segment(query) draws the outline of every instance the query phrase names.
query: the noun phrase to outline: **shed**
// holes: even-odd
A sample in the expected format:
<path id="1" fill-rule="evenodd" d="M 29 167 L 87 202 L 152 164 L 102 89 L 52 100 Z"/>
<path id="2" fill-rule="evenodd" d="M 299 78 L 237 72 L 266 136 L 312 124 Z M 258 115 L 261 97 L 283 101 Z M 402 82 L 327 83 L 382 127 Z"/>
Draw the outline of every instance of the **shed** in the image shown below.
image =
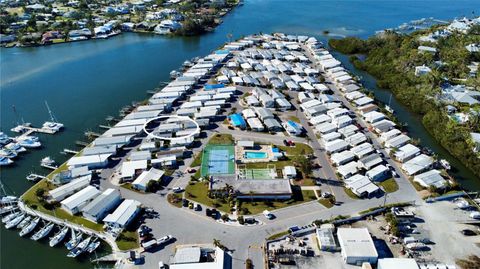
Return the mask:
<path id="1" fill-rule="evenodd" d="M 102 220 L 105 216 L 120 204 L 121 200 L 121 196 L 119 190 L 114 189 L 110 188 L 103 192 L 81 210 L 83 217 L 93 222 L 97 223 Z"/>
<path id="2" fill-rule="evenodd" d="M 151 169 L 147 171 L 143 171 L 135 180 L 132 184 L 133 187 L 138 190 L 143 191 L 147 191 L 149 181 L 153 181 L 160 182 L 165 172 L 154 168 L 149 168 Z"/>
<path id="3" fill-rule="evenodd" d="M 61 208 L 66 211 L 70 214 L 72 215 L 76 214 L 81 211 L 82 208 L 92 201 L 95 197 L 99 195 L 100 191 L 98 191 L 95 187 L 91 186 L 87 186 L 81 190 L 71 196 L 67 198 L 61 202 Z"/>
<path id="4" fill-rule="evenodd" d="M 341 248 L 341 254 L 345 263 L 359 266 L 366 262 L 371 264 L 375 264 L 377 262 L 378 256 L 373 240 L 369 233 L 367 228 L 338 228 L 337 233 L 338 240 Z"/>
<path id="5" fill-rule="evenodd" d="M 113 213 L 107 215 L 103 220 L 107 225 L 118 228 L 125 228 L 134 218 L 140 210 L 141 203 L 135 200 L 125 199 L 120 205 Z"/>

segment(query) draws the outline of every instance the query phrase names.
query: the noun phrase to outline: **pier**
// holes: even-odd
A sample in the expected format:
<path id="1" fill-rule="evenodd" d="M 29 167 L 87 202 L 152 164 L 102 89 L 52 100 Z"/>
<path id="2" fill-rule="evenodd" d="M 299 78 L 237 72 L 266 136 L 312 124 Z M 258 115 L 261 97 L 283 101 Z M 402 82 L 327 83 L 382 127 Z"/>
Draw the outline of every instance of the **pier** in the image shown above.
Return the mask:
<path id="1" fill-rule="evenodd" d="M 55 170 L 59 167 L 51 165 L 42 163 L 41 166 L 42 167 L 52 170 Z"/>
<path id="2" fill-rule="evenodd" d="M 79 151 L 75 151 L 70 149 L 64 148 L 63 151 L 63 153 L 73 154 L 74 155 L 79 153 Z"/>
<path id="3" fill-rule="evenodd" d="M 36 133 L 53 134 L 57 133 L 54 130 L 46 128 L 37 128 L 29 126 L 21 125 L 21 128 L 26 131 L 24 132 L 19 136 L 15 139 L 21 139 L 26 137 L 30 135 Z M 17 130 L 16 132 L 18 132 Z"/>

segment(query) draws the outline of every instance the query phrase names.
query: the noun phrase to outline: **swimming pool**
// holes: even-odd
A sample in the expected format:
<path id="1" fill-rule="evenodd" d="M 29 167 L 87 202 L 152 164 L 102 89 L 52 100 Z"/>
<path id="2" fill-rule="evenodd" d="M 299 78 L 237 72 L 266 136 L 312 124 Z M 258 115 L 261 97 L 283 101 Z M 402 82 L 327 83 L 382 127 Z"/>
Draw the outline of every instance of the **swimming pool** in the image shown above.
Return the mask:
<path id="1" fill-rule="evenodd" d="M 245 154 L 245 158 L 248 159 L 262 159 L 267 158 L 267 153 L 265 152 L 256 152 L 246 151 Z"/>

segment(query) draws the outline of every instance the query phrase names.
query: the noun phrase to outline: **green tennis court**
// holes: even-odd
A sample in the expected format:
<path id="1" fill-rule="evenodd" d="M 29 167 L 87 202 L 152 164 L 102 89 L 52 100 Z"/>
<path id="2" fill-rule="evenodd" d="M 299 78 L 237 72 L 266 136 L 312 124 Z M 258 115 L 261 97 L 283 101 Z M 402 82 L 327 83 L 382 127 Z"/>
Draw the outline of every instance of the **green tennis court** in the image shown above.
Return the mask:
<path id="1" fill-rule="evenodd" d="M 203 151 L 202 159 L 201 172 L 202 176 L 210 175 L 227 174 L 234 174 L 235 170 L 235 159 L 234 146 L 230 145 L 207 145 Z"/>
<path id="2" fill-rule="evenodd" d="M 244 169 L 239 173 L 242 173 L 242 178 L 251 179 L 258 179 L 262 180 L 267 179 L 272 179 L 272 170 L 270 169 Z"/>

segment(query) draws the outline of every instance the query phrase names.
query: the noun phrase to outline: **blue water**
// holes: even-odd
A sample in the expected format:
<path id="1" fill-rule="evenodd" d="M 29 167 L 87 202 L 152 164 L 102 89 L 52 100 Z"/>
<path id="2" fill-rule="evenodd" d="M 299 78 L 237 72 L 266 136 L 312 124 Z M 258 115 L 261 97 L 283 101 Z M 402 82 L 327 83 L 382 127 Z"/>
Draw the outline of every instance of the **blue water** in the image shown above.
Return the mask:
<path id="1" fill-rule="evenodd" d="M 267 153 L 265 152 L 254 152 L 246 151 L 245 154 L 245 158 L 248 159 L 262 159 L 267 158 Z"/>
<path id="2" fill-rule="evenodd" d="M 394 27 L 411 20 L 430 17 L 441 19 L 450 19 L 473 13 L 479 14 L 480 5 L 478 0 L 424 0 L 289 0 L 246 0 L 245 4 L 224 18 L 224 23 L 213 32 L 200 37 L 177 38 L 163 37 L 147 34 L 125 34 L 109 39 L 31 48 L 0 49 L 0 129 L 7 132 L 20 118 L 39 126 L 49 117 L 44 104 L 45 99 L 59 120 L 66 125 L 65 131 L 55 136 L 40 135 L 44 149 L 31 151 L 17 159 L 14 167 L 0 169 L 0 176 L 7 189 L 16 194 L 24 192 L 31 184 L 24 179 L 30 171 L 42 174 L 49 172 L 39 168 L 39 161 L 46 156 L 50 156 L 60 162 L 68 157 L 58 153 L 65 148 L 75 149 L 74 140 L 84 140 L 83 132 L 87 130 L 100 131 L 97 125 L 105 123 L 105 117 L 109 115 L 117 116 L 120 108 L 127 104 L 147 98 L 146 91 L 158 86 L 158 82 L 168 80 L 170 71 L 179 67 L 184 60 L 210 53 L 229 40 L 227 36 L 230 32 L 234 39 L 244 35 L 261 32 L 279 32 L 312 35 L 324 41 L 331 37 L 351 35 L 367 37 L 378 30 Z M 76 268 L 90 268 L 91 264 L 86 260 L 80 263 L 66 257 L 66 250 L 59 248 L 51 249 L 47 245 L 18 237 L 17 233 L 6 231 L 1 227 L 0 248 L 1 253 L 0 268 L 16 269 L 32 267 L 33 261 L 37 269 Z M 393 109 L 402 112 L 401 120 L 410 122 L 412 137 L 422 137 L 422 142 L 437 151 L 439 147 L 425 132 L 418 119 L 392 100 Z M 459 168 L 458 176 L 464 178 L 463 184 L 478 188 L 478 181 L 446 153 L 441 151 L 441 156 Z M 388 93 L 375 88 L 375 95 L 388 101 Z M 325 30 L 330 32 L 329 36 L 322 35 Z M 367 84 L 373 87 L 372 80 L 368 79 Z M 16 107 L 17 115 L 12 108 L 12 104 Z M 22 258 L 24 253 L 29 259 Z M 347 65 L 346 58 L 342 58 Z"/>

